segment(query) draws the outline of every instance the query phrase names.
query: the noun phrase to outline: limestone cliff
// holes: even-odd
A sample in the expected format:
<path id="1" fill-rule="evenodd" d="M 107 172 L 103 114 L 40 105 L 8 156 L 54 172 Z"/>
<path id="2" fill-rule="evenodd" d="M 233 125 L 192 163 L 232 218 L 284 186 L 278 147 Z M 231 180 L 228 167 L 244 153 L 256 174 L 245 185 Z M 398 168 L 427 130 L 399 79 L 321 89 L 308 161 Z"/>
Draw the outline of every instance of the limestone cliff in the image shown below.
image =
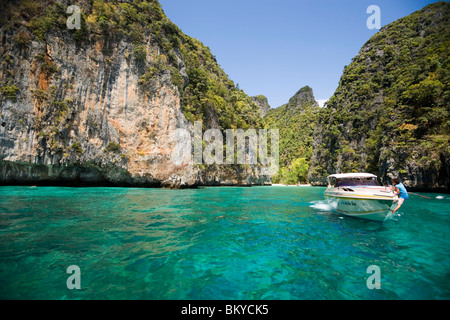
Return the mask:
<path id="1" fill-rule="evenodd" d="M 338 88 L 325 107 L 321 110 L 314 135 L 313 152 L 309 174 L 310 181 L 314 184 L 323 185 L 328 174 L 339 172 L 350 172 L 365 171 L 379 175 L 385 183 L 390 183 L 393 176 L 400 176 L 407 187 L 425 190 L 442 190 L 448 192 L 450 171 L 450 128 L 449 123 L 450 87 L 449 77 L 450 17 L 450 4 L 446 2 L 437 2 L 392 23 L 384 27 L 365 44 L 349 66 L 345 67 Z"/>
<path id="2" fill-rule="evenodd" d="M 193 121 L 203 121 L 204 128 L 216 127 L 220 129 L 245 128 L 256 125 L 257 106 L 227 78 L 207 48 L 198 41 L 185 35 L 167 19 L 157 1 L 141 1 L 127 3 L 122 1 L 78 1 L 81 8 L 81 28 L 71 30 L 66 26 L 68 1 L 16 2 L 10 1 L 0 16 L 0 54 L 2 62 L 0 68 L 0 184 L 104 185 L 190 187 L 201 185 L 248 185 L 265 183 L 269 178 L 260 175 L 258 166 L 230 166 L 222 168 L 196 166 L 192 162 L 177 166 L 171 158 L 176 142 L 174 135 L 176 129 L 185 129 L 193 134 Z"/>

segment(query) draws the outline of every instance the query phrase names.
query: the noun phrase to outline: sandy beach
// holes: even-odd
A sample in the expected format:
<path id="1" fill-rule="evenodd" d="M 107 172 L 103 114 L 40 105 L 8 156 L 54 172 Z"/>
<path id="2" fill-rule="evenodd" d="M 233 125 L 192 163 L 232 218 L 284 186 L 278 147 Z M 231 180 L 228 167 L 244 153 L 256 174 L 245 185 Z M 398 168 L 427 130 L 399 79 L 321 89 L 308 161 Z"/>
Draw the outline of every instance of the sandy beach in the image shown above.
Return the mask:
<path id="1" fill-rule="evenodd" d="M 310 184 L 303 184 L 293 185 L 277 184 L 272 184 L 272 186 L 276 186 L 291 187 L 308 187 L 312 185 Z"/>

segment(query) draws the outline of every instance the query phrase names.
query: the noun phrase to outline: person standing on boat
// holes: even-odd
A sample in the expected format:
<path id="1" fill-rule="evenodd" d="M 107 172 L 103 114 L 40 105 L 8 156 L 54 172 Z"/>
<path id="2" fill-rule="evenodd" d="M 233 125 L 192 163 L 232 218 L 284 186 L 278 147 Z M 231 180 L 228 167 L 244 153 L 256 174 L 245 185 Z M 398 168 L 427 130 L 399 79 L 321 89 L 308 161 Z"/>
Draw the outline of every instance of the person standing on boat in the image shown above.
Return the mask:
<path id="1" fill-rule="evenodd" d="M 394 193 L 396 193 L 398 195 L 398 199 L 396 200 L 394 200 L 394 202 L 398 202 L 396 208 L 393 210 L 391 210 L 393 214 L 401 207 L 404 201 L 405 200 L 409 199 L 409 196 L 407 191 L 405 187 L 400 181 L 398 178 L 393 178 L 395 179 L 392 179 L 394 186 L 392 189 Z"/>

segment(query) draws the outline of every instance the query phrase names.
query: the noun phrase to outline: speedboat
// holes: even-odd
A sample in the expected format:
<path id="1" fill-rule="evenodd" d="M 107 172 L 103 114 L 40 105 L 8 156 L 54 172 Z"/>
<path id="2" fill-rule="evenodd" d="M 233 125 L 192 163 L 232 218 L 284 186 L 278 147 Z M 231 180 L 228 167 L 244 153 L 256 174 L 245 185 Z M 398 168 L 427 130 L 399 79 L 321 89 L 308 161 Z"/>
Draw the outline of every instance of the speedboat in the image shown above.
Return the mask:
<path id="1" fill-rule="evenodd" d="M 355 217 L 384 222 L 392 218 L 392 213 L 390 210 L 398 196 L 389 188 L 380 186 L 377 180 L 377 176 L 369 173 L 343 173 L 341 174 L 335 174 L 328 176 L 328 186 L 324 194 L 325 198 L 329 201 L 336 202 L 336 211 L 345 215 Z"/>

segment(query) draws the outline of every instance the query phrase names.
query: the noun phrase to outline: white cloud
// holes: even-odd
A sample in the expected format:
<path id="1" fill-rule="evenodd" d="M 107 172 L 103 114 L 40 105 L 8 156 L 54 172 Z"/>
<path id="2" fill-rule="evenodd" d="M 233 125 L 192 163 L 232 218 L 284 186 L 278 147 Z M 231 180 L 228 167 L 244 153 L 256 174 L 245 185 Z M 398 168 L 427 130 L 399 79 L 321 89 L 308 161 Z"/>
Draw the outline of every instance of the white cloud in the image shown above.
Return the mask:
<path id="1" fill-rule="evenodd" d="M 325 102 L 326 102 L 330 99 L 318 99 L 317 101 L 320 107 L 322 108 L 324 106 Z"/>

